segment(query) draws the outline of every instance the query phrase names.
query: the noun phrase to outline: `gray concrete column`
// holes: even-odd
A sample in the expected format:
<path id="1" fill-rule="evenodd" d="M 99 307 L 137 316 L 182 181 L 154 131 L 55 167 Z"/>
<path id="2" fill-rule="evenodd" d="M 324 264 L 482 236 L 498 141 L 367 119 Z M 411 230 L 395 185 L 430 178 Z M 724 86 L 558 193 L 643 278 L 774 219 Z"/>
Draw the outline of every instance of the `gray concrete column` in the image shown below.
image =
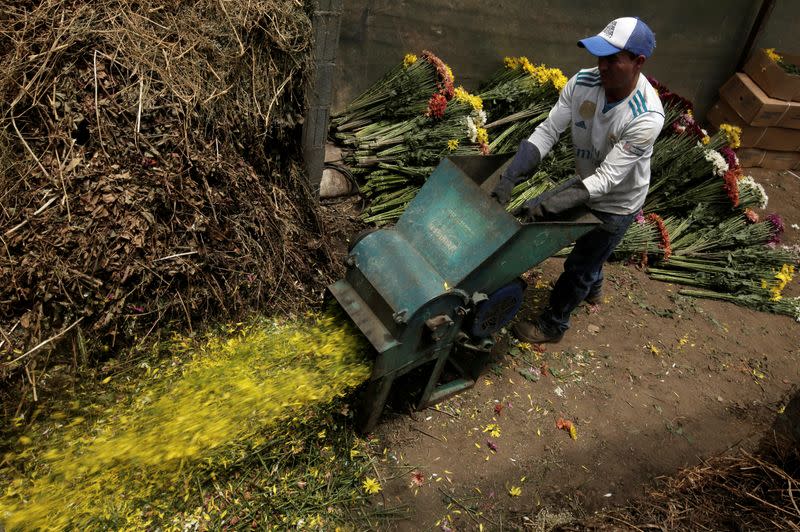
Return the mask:
<path id="1" fill-rule="evenodd" d="M 307 110 L 303 130 L 303 151 L 311 189 L 318 195 L 324 165 L 325 147 L 333 89 L 334 69 L 339 39 L 343 0 L 317 0 L 312 20 L 314 31 L 314 71 L 310 79 L 310 86 L 307 91 Z"/>

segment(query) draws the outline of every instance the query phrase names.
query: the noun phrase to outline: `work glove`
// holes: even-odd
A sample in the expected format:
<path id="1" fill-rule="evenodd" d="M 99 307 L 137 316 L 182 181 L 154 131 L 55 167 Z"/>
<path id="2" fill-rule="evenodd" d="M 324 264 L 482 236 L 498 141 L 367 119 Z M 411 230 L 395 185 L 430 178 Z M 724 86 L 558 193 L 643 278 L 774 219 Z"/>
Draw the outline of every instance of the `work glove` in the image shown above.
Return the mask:
<path id="1" fill-rule="evenodd" d="M 539 150 L 535 145 L 527 140 L 523 140 L 520 144 L 519 149 L 503 172 L 499 181 L 491 193 L 491 196 L 497 200 L 503 206 L 507 205 L 510 200 L 513 189 L 523 176 L 530 174 L 540 163 L 541 157 Z"/>
<path id="2" fill-rule="evenodd" d="M 589 193 L 585 186 L 580 178 L 574 178 L 549 196 L 535 198 L 525 203 L 521 209 L 520 215 L 524 216 L 525 220 L 529 222 L 555 219 L 561 214 L 571 209 L 578 207 L 587 203 L 590 197 Z"/>

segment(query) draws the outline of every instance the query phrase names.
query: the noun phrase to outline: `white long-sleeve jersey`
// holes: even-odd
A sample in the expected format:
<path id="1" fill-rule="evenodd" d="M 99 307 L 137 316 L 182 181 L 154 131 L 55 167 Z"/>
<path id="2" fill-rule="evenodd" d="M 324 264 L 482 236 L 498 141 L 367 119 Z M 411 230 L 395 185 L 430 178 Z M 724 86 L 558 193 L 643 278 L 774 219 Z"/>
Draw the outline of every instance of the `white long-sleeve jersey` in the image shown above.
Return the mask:
<path id="1" fill-rule="evenodd" d="M 572 77 L 562 91 L 559 99 L 546 120 L 538 126 L 528 140 L 536 146 L 542 157 L 549 152 L 563 131 L 570 125 L 576 160 L 576 170 L 589 192 L 590 198 L 588 206 L 593 209 L 614 214 L 632 214 L 643 206 L 649 187 L 650 177 L 650 161 L 655 141 L 664 125 L 664 111 L 657 92 L 644 76 L 640 74 L 636 87 L 628 97 L 611 108 L 604 111 L 607 102 L 604 90 L 601 85 L 599 70 L 595 68 L 582 70 Z"/>

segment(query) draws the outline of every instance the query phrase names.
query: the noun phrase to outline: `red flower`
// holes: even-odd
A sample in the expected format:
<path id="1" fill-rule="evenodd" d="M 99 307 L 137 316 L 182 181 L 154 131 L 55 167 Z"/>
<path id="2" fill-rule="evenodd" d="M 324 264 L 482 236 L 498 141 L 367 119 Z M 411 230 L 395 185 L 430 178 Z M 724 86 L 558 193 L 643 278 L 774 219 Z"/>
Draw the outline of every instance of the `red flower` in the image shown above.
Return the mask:
<path id="1" fill-rule="evenodd" d="M 726 172 L 723 177 L 724 182 L 723 187 L 730 200 L 734 207 L 739 206 L 739 197 L 738 180 L 741 174 L 741 172 L 737 167 Z"/>
<path id="2" fill-rule="evenodd" d="M 440 95 L 447 101 L 453 98 L 455 89 L 453 77 L 451 71 L 443 61 L 430 51 L 424 50 L 422 53 L 422 57 L 432 65 L 435 67 L 438 77 L 437 84 L 437 93 L 433 96 Z"/>
<path id="3" fill-rule="evenodd" d="M 668 261 L 672 253 L 669 233 L 663 220 L 657 213 L 652 213 L 647 215 L 647 220 L 656 224 L 660 233 L 661 239 L 659 246 L 663 251 L 663 261 Z"/>
<path id="4" fill-rule="evenodd" d="M 430 99 L 428 105 L 428 109 L 425 116 L 441 119 L 444 115 L 445 111 L 447 107 L 447 99 L 440 93 L 435 93 Z"/>
<path id="5" fill-rule="evenodd" d="M 759 216 L 756 212 L 749 208 L 747 208 L 744 213 L 747 220 L 751 223 L 758 223 L 759 221 Z"/>

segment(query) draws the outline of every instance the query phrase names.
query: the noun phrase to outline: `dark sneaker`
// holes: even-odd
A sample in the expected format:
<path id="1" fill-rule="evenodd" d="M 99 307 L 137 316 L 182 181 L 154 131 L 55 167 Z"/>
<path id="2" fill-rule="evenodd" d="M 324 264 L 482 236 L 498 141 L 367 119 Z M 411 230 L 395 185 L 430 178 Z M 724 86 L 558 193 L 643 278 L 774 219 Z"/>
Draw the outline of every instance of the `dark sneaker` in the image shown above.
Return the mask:
<path id="1" fill-rule="evenodd" d="M 602 288 L 598 288 L 600 289 L 593 290 L 587 295 L 584 301 L 590 305 L 598 305 L 603 303 L 603 297 Z"/>
<path id="2" fill-rule="evenodd" d="M 511 328 L 515 336 L 519 339 L 527 342 L 536 344 L 541 343 L 553 343 L 558 342 L 563 338 L 563 334 L 554 335 L 550 335 L 544 332 L 533 322 L 526 320 L 517 323 Z"/>

